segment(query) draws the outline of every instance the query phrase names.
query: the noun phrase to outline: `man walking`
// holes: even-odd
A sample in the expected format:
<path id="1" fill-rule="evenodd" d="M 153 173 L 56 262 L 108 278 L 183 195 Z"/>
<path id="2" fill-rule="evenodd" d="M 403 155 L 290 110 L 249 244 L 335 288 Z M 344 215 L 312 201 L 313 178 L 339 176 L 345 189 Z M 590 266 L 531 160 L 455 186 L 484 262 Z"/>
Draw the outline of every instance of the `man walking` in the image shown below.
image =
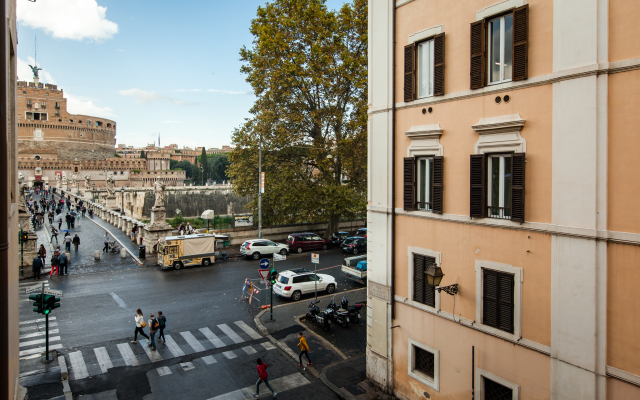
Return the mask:
<path id="1" fill-rule="evenodd" d="M 71 230 L 71 221 L 69 213 L 67 213 L 65 217 L 65 221 L 67 225 L 67 229 Z"/>
<path id="2" fill-rule="evenodd" d="M 54 272 L 54 270 L 58 276 L 59 274 L 59 263 L 60 265 L 59 257 L 59 253 L 57 250 L 53 255 L 51 259 L 51 269 L 50 276 L 52 276 Z"/>
<path id="3" fill-rule="evenodd" d="M 296 346 L 300 347 L 299 359 L 299 363 L 298 366 L 301 367 L 302 365 L 302 355 L 304 354 L 306 357 L 308 361 L 308 366 L 312 366 L 312 363 L 310 359 L 308 354 L 309 350 L 309 347 L 304 337 L 302 332 L 298 332 L 298 337 L 300 341 L 298 345 Z"/>
<path id="4" fill-rule="evenodd" d="M 52 236 L 50 242 L 51 244 L 54 238 L 55 238 L 57 244 L 59 243 L 58 240 L 58 230 L 56 230 L 56 228 L 52 226 L 51 229 L 51 234 Z"/>
<path id="5" fill-rule="evenodd" d="M 38 257 L 33 259 L 32 269 L 33 268 L 34 279 L 39 280 L 40 278 L 41 269 L 43 268 L 43 264 L 41 259 Z"/>
<path id="6" fill-rule="evenodd" d="M 155 334 L 157 330 L 159 327 L 159 323 L 157 319 L 155 318 L 153 313 L 150 313 L 150 318 L 148 322 L 149 329 L 150 341 L 148 345 L 151 349 L 155 351 L 156 349 L 155 338 Z"/>
<path id="7" fill-rule="evenodd" d="M 58 221 L 58 230 L 62 229 L 61 228 L 62 222 L 62 218 L 59 218 Z"/>
<path id="8" fill-rule="evenodd" d="M 59 257 L 60 264 L 59 267 L 59 275 L 68 275 L 68 271 L 67 269 L 69 261 L 68 257 L 67 257 L 66 253 L 62 252 Z"/>
<path id="9" fill-rule="evenodd" d="M 103 251 L 107 251 L 108 253 L 109 247 L 109 237 L 108 232 L 105 232 L 104 240 L 104 244 Z"/>
<path id="10" fill-rule="evenodd" d="M 158 315 L 157 320 L 158 318 L 159 325 L 158 329 L 159 329 L 158 341 L 163 342 L 161 343 L 166 344 L 164 333 L 164 330 L 166 326 L 166 318 L 163 314 L 162 311 L 158 311 Z"/>
<path id="11" fill-rule="evenodd" d="M 41 244 L 39 249 L 38 252 L 38 256 L 42 263 L 41 267 L 44 268 L 44 267 L 46 263 L 46 250 L 43 244 Z"/>
<path id="12" fill-rule="evenodd" d="M 80 244 L 80 239 L 76 233 L 72 241 L 72 242 L 74 246 L 75 253 L 79 252 L 78 251 L 78 247 Z"/>
<path id="13" fill-rule="evenodd" d="M 67 232 L 64 237 L 65 250 L 68 252 L 70 252 L 71 248 L 72 239 L 69 233 Z"/>

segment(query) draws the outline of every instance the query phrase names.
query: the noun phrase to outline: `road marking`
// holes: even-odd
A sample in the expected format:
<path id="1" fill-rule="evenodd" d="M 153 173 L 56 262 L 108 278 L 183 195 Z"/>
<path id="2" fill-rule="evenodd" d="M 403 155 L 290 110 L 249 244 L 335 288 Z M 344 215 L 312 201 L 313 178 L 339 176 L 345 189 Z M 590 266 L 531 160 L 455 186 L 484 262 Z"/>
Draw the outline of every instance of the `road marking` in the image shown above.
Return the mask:
<path id="1" fill-rule="evenodd" d="M 217 348 L 225 347 L 226 346 L 224 342 L 215 335 L 210 329 L 205 327 L 206 328 L 201 328 L 199 329 L 202 334 Z"/>
<path id="2" fill-rule="evenodd" d="M 38 318 L 40 319 L 36 319 L 27 321 L 20 321 L 19 324 L 22 325 L 34 323 L 41 322 L 45 322 L 46 318 Z M 54 315 L 53 317 L 49 317 L 49 321 L 57 320 L 56 319 L 56 317 Z"/>
<path id="3" fill-rule="evenodd" d="M 41 347 L 25 350 L 19 352 L 19 357 L 35 354 L 40 353 L 44 353 L 45 349 L 44 345 L 43 347 Z M 56 345 L 51 345 L 49 346 L 49 350 L 54 350 L 59 349 L 63 347 L 61 344 L 54 344 Z"/>
<path id="4" fill-rule="evenodd" d="M 232 351 L 226 351 L 222 353 L 227 359 L 233 359 L 237 357 L 237 355 Z"/>
<path id="5" fill-rule="evenodd" d="M 155 362 L 162 361 L 163 359 L 159 352 L 152 350 L 151 349 L 147 344 L 142 341 L 138 342 L 143 348 L 147 355 L 151 361 L 151 362 Z"/>
<path id="6" fill-rule="evenodd" d="M 49 283 L 48 279 L 44 281 L 31 281 L 19 282 L 19 286 L 22 288 L 32 286 L 36 284 L 40 284 L 45 283 L 43 284 L 48 285 Z"/>
<path id="7" fill-rule="evenodd" d="M 166 335 L 165 342 L 166 340 L 166 345 L 174 357 L 180 357 L 185 355 L 185 354 L 170 335 Z"/>
<path id="8" fill-rule="evenodd" d="M 187 342 L 193 349 L 196 352 L 200 352 L 205 351 L 205 349 L 199 341 L 188 331 L 180 333 Z"/>
<path id="9" fill-rule="evenodd" d="M 121 343 L 117 345 L 117 346 L 121 354 L 124 361 L 127 366 L 138 366 L 139 362 L 130 347 L 128 343 Z"/>
<path id="10" fill-rule="evenodd" d="M 25 347 L 34 345 L 44 343 L 46 342 L 46 338 L 42 338 L 44 339 L 39 339 L 30 341 L 22 342 L 19 343 L 19 347 Z M 60 336 L 54 336 L 56 337 L 51 337 L 49 338 L 49 342 L 55 341 L 59 341 L 61 340 Z"/>
<path id="11" fill-rule="evenodd" d="M 196 367 L 190 362 L 186 362 L 184 363 L 180 363 L 180 364 L 184 371 L 188 371 L 193 369 Z"/>
<path id="12" fill-rule="evenodd" d="M 74 374 L 74 379 L 79 380 L 83 379 L 89 376 L 83 356 L 81 351 L 76 351 L 68 354 L 71 364 L 71 368 Z"/>
<path id="13" fill-rule="evenodd" d="M 272 344 L 273 343 L 266 341 L 268 342 L 263 342 L 262 345 L 265 349 L 266 350 L 272 350 L 277 348 Z"/>
<path id="14" fill-rule="evenodd" d="M 46 332 L 35 332 L 37 333 L 24 334 L 19 336 L 19 339 L 23 339 L 40 336 L 46 336 Z M 53 330 L 49 330 L 49 334 L 57 334 L 59 333 L 59 329 L 51 329 Z"/>
<path id="15" fill-rule="evenodd" d="M 19 360 L 25 360 L 37 358 L 42 356 L 39 354 L 35 354 L 33 355 L 22 357 L 20 357 Z"/>
<path id="16" fill-rule="evenodd" d="M 245 346 L 247 347 L 243 347 L 243 350 L 248 354 L 254 354 L 258 352 L 254 349 L 254 348 L 250 346 Z"/>
<path id="17" fill-rule="evenodd" d="M 168 366 L 167 368 L 166 366 L 164 367 L 160 367 L 156 369 L 160 377 L 161 376 L 165 376 L 173 373 L 171 371 Z"/>
<path id="18" fill-rule="evenodd" d="M 208 356 L 202 357 L 202 360 L 208 365 L 209 365 L 213 364 L 217 362 L 213 356 L 214 355 L 210 355 Z"/>
<path id="19" fill-rule="evenodd" d="M 222 331 L 231 339 L 236 343 L 241 343 L 245 341 L 238 335 L 228 326 L 225 324 L 221 324 L 217 326 Z"/>
<path id="20" fill-rule="evenodd" d="M 248 335 L 253 339 L 260 339 L 263 337 L 255 331 L 255 330 L 248 326 L 245 322 L 241 321 L 236 321 L 235 324 L 240 328 Z"/>
<path id="21" fill-rule="evenodd" d="M 113 368 L 113 365 L 111 361 L 107 351 L 105 347 L 101 347 L 97 348 L 94 348 L 94 351 L 101 369 L 103 373 L 107 373 L 108 369 Z"/>
<path id="22" fill-rule="evenodd" d="M 311 382 L 299 373 L 294 373 L 294 374 L 272 380 L 269 382 L 276 392 L 284 392 L 288 390 L 295 389 L 310 383 Z M 254 399 L 253 394 L 256 386 L 254 385 L 248 387 L 223 394 L 209 399 L 210 400 L 245 400 Z M 270 391 L 265 387 L 260 397 L 271 397 L 272 395 Z"/>
<path id="23" fill-rule="evenodd" d="M 112 292 L 108 294 L 110 294 L 114 300 L 119 306 L 120 307 L 130 311 L 127 307 L 123 300 L 116 294 L 113 292 Z"/>
<path id="24" fill-rule="evenodd" d="M 26 327 L 21 327 L 20 326 L 19 331 L 25 331 L 34 330 L 45 329 L 45 327 L 43 326 L 24 326 Z M 58 323 L 56 322 L 50 322 L 49 324 L 49 328 L 58 326 Z"/>

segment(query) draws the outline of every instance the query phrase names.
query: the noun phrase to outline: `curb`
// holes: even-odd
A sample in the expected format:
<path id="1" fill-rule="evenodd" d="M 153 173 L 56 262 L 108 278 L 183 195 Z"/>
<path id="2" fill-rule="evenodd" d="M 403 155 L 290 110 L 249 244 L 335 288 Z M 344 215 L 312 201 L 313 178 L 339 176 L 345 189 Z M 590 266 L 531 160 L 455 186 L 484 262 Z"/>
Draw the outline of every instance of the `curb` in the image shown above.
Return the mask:
<path id="1" fill-rule="evenodd" d="M 332 368 L 351 361 L 352 360 L 345 360 L 339 361 L 334 363 L 327 366 L 322 369 L 320 378 L 322 382 L 334 392 L 340 399 L 345 400 L 356 400 L 355 396 L 350 393 L 344 389 L 338 387 L 328 380 L 326 374 L 328 370 Z"/>
<path id="2" fill-rule="evenodd" d="M 100 224 L 93 220 L 93 218 L 88 218 L 88 219 L 102 229 L 109 233 L 113 239 L 119 243 L 122 248 L 124 248 L 139 266 L 143 266 L 145 264 L 138 257 L 134 255 L 132 251 L 127 248 L 116 236 L 112 234 L 112 232 Z"/>

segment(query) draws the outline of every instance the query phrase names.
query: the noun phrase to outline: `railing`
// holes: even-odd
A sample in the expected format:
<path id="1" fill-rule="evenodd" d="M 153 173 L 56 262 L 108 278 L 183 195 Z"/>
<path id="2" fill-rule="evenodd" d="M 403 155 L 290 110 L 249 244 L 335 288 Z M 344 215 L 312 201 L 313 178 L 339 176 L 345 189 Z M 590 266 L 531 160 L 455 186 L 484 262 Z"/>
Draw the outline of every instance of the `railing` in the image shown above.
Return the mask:
<path id="1" fill-rule="evenodd" d="M 511 219 L 511 208 L 509 207 L 505 207 L 487 206 L 487 217 L 491 218 L 504 219 Z"/>
<path id="2" fill-rule="evenodd" d="M 432 209 L 432 204 L 429 202 L 417 202 L 416 205 L 416 209 L 418 210 L 422 210 L 431 211 Z"/>

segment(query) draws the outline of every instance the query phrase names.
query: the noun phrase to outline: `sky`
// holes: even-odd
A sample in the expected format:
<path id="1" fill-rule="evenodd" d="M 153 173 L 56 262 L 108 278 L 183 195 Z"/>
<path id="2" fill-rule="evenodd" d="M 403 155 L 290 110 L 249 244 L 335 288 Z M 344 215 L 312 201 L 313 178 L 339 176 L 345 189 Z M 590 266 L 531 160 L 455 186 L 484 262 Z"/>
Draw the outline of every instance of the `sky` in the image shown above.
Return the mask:
<path id="1" fill-rule="evenodd" d="M 57 84 L 68 98 L 68 112 L 112 119 L 117 123 L 117 143 L 142 147 L 157 140 L 160 133 L 162 145 L 219 147 L 230 144 L 233 129 L 243 124 L 255 99 L 251 87 L 240 70 L 239 50 L 243 45 L 250 48 L 253 38 L 248 29 L 259 5 L 267 4 L 266 0 L 185 0 L 177 1 L 155 0 L 17 0 L 18 26 L 18 79 L 32 81 L 32 74 L 28 64 L 33 64 L 36 49 L 41 82 Z M 348 0 L 326 0 L 329 9 L 338 9 Z"/>

